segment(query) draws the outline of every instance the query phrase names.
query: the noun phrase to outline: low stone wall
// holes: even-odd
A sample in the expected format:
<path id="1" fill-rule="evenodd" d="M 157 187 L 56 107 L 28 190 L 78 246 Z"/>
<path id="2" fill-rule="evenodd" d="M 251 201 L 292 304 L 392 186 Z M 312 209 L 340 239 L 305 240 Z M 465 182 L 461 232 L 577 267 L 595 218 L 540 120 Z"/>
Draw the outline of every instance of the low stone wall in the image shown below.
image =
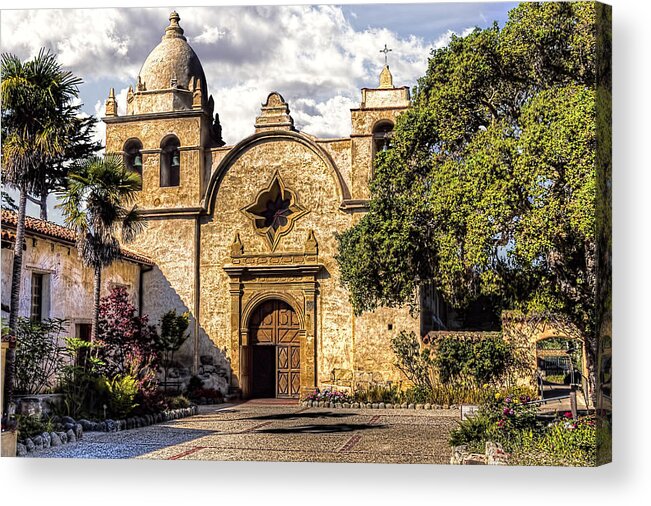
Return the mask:
<path id="1" fill-rule="evenodd" d="M 453 465 L 499 465 L 503 466 L 508 465 L 508 455 L 499 443 L 487 442 L 484 453 L 473 453 L 468 451 L 465 445 L 455 447 L 450 462 Z"/>
<path id="2" fill-rule="evenodd" d="M 16 405 L 16 414 L 32 416 L 39 416 L 43 415 L 47 416 L 57 411 L 63 406 L 64 396 L 63 394 L 39 394 L 37 395 L 16 395 L 14 398 Z"/>
<path id="3" fill-rule="evenodd" d="M 64 431 L 46 432 L 39 435 L 19 441 L 16 448 L 16 456 L 25 456 L 29 453 L 37 452 L 44 449 L 78 441 L 83 438 L 83 433 L 95 431 L 104 432 L 115 432 L 142 427 L 198 414 L 198 407 L 194 405 L 187 408 L 183 408 L 147 415 L 131 417 L 121 420 L 115 420 L 109 419 L 101 421 L 93 421 L 82 419 L 76 421 L 70 417 L 62 417 L 61 421 Z"/>
<path id="4" fill-rule="evenodd" d="M 408 409 L 421 410 L 444 409 L 459 409 L 459 406 L 453 405 L 423 404 L 404 403 L 400 404 L 384 403 L 385 402 L 375 403 L 361 403 L 357 402 L 351 403 L 339 403 L 320 401 L 302 401 L 301 403 L 302 407 L 327 408 L 364 409 Z"/>

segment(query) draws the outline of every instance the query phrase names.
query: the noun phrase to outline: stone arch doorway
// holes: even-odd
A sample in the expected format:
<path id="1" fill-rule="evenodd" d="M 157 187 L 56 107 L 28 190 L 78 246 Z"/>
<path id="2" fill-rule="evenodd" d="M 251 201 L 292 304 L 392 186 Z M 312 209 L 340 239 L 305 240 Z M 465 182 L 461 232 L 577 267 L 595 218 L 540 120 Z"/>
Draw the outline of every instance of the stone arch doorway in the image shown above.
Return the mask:
<path id="1" fill-rule="evenodd" d="M 301 386 L 301 337 L 302 331 L 300 321 L 296 312 L 287 302 L 279 299 L 269 299 L 258 304 L 251 313 L 248 328 L 249 342 L 248 351 L 250 368 L 249 381 L 249 387 L 250 397 L 267 398 L 273 397 L 280 398 L 299 398 Z"/>

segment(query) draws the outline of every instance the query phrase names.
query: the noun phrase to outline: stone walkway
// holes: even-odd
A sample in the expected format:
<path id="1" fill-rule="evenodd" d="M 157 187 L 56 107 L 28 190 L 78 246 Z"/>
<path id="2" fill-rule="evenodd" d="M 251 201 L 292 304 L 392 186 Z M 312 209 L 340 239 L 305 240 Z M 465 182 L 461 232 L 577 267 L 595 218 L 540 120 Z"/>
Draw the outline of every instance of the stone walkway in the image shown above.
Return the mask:
<path id="1" fill-rule="evenodd" d="M 219 460 L 317 462 L 425 463 L 448 464 L 452 453 L 447 443 L 448 434 L 459 419 L 459 410 L 396 410 L 307 408 L 296 405 L 283 405 L 252 402 L 201 408 L 198 415 L 157 425 L 114 433 L 86 433 L 81 441 L 35 453 L 34 458 L 90 458 L 109 459 L 130 458 L 180 460 Z"/>

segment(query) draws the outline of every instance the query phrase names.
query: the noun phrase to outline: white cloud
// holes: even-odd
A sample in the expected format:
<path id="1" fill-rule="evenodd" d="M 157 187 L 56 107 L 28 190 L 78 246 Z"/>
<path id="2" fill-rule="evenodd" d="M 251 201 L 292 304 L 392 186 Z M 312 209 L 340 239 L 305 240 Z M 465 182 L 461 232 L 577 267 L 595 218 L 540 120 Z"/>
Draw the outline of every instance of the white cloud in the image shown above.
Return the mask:
<path id="1" fill-rule="evenodd" d="M 354 29 L 338 6 L 299 6 L 272 6 L 183 8 L 179 10 L 185 34 L 202 61 L 209 89 L 215 100 L 215 109 L 220 115 L 225 141 L 232 144 L 253 133 L 253 123 L 262 103 L 270 91 L 279 91 L 289 103 L 297 126 L 312 134 L 320 136 L 346 136 L 350 131 L 350 108 L 359 105 L 359 88 L 376 85 L 384 59 L 379 50 L 386 44 L 393 50 L 388 59 L 396 84 L 412 86 L 426 70 L 430 48 L 445 45 L 453 33 L 432 34 L 432 40 L 398 34 L 386 28 Z M 3 51 L 13 52 L 24 58 L 36 54 L 41 46 L 49 47 L 58 54 L 62 64 L 96 88 L 95 110 L 86 108 L 91 113 L 102 115 L 107 91 L 98 86 L 123 86 L 127 81 L 135 84 L 140 67 L 151 50 L 158 44 L 167 24 L 168 9 L 93 9 L 53 10 L 3 11 L 1 30 Z M 118 93 L 119 111 L 123 113 L 127 87 Z M 104 126 L 100 123 L 98 134 L 104 139 Z"/>

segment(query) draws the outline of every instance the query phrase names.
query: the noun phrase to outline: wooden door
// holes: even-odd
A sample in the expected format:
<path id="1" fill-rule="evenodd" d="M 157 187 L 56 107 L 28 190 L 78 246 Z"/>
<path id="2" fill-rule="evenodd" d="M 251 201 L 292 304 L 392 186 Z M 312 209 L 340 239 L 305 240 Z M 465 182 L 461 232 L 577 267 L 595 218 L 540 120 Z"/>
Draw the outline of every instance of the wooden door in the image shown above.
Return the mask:
<path id="1" fill-rule="evenodd" d="M 263 303 L 256 309 L 251 319 L 250 332 L 254 348 L 275 346 L 275 397 L 298 397 L 300 392 L 300 344 L 299 339 L 300 327 L 296 312 L 286 303 L 279 300 L 272 300 Z M 268 391 L 264 385 L 256 385 L 255 381 L 268 383 L 268 376 L 262 371 L 256 372 L 256 360 L 254 359 L 252 365 L 253 369 L 252 378 L 253 384 L 252 392 Z M 265 369 L 266 363 L 259 362 L 260 368 Z"/>

